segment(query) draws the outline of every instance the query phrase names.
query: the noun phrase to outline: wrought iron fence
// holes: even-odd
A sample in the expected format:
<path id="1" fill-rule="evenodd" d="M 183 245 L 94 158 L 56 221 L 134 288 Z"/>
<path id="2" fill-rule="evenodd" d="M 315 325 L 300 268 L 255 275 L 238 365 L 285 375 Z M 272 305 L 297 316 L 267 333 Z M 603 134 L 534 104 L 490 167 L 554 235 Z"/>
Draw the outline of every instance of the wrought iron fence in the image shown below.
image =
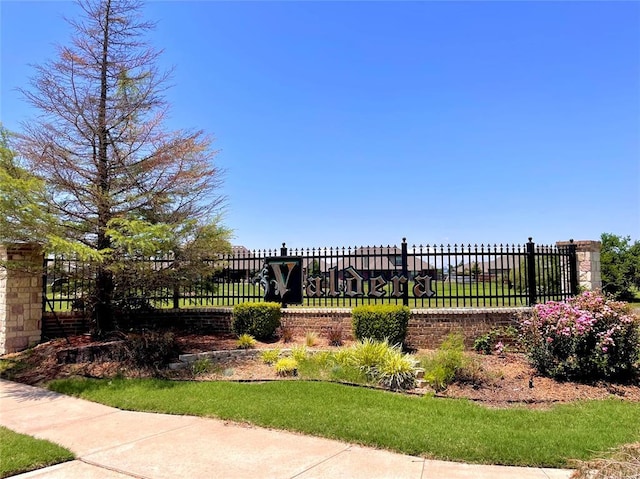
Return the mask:
<path id="1" fill-rule="evenodd" d="M 284 243 L 279 250 L 250 250 L 235 246 L 232 253 L 209 260 L 219 268 L 212 276 L 185 283 L 156 286 L 140 283 L 119 296 L 126 297 L 132 307 L 181 308 L 227 306 L 248 301 L 261 301 L 265 293 L 258 280 L 266 258 L 281 256 L 301 257 L 303 273 L 303 307 L 352 307 L 357 305 L 386 303 L 403 304 L 414 308 L 526 306 L 549 300 L 561 300 L 578 293 L 578 282 L 575 244 L 556 246 L 535 245 L 530 238 L 525 245 L 409 245 L 404 238 L 400 246 L 313 248 L 288 249 Z M 44 307 L 59 310 L 82 309 L 92 287 L 92 266 L 72 258 L 53 257 L 45 259 Z M 146 258 L 147 265 L 159 274 L 172 266 L 173 258 Z"/>

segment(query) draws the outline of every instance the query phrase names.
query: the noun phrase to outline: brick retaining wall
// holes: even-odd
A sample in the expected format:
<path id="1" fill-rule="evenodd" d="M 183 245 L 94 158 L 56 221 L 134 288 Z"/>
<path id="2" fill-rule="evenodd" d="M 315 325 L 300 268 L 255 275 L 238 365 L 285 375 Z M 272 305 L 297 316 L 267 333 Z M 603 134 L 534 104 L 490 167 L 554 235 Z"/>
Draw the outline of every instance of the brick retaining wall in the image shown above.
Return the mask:
<path id="1" fill-rule="evenodd" d="M 408 326 L 407 345 L 414 348 L 436 348 L 450 332 L 459 332 L 463 334 L 467 346 L 471 347 L 475 338 L 497 327 L 514 325 L 519 315 L 527 313 L 531 308 L 488 308 L 468 309 L 464 308 L 450 309 L 413 310 Z M 231 333 L 231 308 L 208 308 L 202 309 L 161 310 L 137 314 L 135 318 L 137 327 L 146 327 L 151 329 L 163 327 L 177 327 L 201 333 Z M 351 314 L 350 309 L 283 308 L 282 323 L 293 330 L 297 336 L 312 331 L 322 335 L 331 327 L 337 325 L 341 326 L 345 337 L 351 336 Z M 43 337 L 50 338 L 64 336 L 63 331 L 70 335 L 89 331 L 89 323 L 76 313 L 58 313 L 58 321 L 49 313 L 45 313 L 43 320 Z M 121 324 L 125 329 L 128 324 Z"/>

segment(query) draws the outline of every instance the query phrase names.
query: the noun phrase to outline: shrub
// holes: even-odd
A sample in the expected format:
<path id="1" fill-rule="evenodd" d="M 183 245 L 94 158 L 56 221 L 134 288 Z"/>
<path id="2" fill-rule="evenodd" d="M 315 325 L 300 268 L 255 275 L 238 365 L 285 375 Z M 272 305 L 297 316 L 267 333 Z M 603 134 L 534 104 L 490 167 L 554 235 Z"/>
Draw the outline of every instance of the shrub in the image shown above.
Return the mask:
<path id="1" fill-rule="evenodd" d="M 210 373 L 215 369 L 211 360 L 207 358 L 199 358 L 191 365 L 192 375 L 197 376 Z"/>
<path id="2" fill-rule="evenodd" d="M 599 293 L 588 291 L 580 295 L 563 302 L 549 302 L 545 304 L 536 305 L 531 316 L 521 320 L 523 338 L 533 365 L 541 374 L 560 379 L 595 380 L 601 379 L 618 380 L 629 380 L 637 371 L 637 362 L 640 357 L 640 320 L 631 313 L 627 304 L 609 299 Z"/>
<path id="3" fill-rule="evenodd" d="M 297 371 L 298 365 L 297 361 L 291 357 L 280 358 L 276 363 L 275 366 L 276 373 L 280 376 L 293 376 L 297 375 Z"/>
<path id="4" fill-rule="evenodd" d="M 261 360 L 266 364 L 270 365 L 276 363 L 279 358 L 280 354 L 280 350 L 278 349 L 274 349 L 270 350 L 267 350 L 263 351 L 260 355 Z"/>
<path id="5" fill-rule="evenodd" d="M 298 372 L 299 376 L 309 379 L 320 380 L 330 380 L 330 372 L 335 364 L 332 353 L 328 351 L 320 351 L 298 360 Z"/>
<path id="6" fill-rule="evenodd" d="M 475 351 L 481 354 L 490 355 L 494 353 L 494 352 L 500 354 L 506 350 L 508 346 L 503 343 L 504 340 L 509 345 L 517 345 L 518 340 L 517 331 L 514 327 L 510 326 L 508 327 L 501 327 L 493 329 L 487 333 L 480 336 L 475 339 L 473 347 Z"/>
<path id="7" fill-rule="evenodd" d="M 302 346 L 294 347 L 291 352 L 291 357 L 297 361 L 298 362 L 302 361 L 307 358 L 308 358 L 308 352 L 305 345 Z"/>
<path id="8" fill-rule="evenodd" d="M 415 385 L 416 374 L 415 367 L 415 361 L 408 355 L 403 354 L 398 348 L 391 348 L 388 352 L 382 363 L 377 366 L 376 371 L 376 378 L 379 384 L 387 388 L 394 390 L 404 390 L 413 388 Z"/>
<path id="9" fill-rule="evenodd" d="M 283 342 L 287 343 L 292 341 L 294 336 L 294 329 L 289 326 L 285 325 L 281 325 L 278 329 L 278 335 Z"/>
<path id="10" fill-rule="evenodd" d="M 174 334 L 169 332 L 165 333 L 146 331 L 139 334 L 131 334 L 127 336 L 124 345 L 124 353 L 126 361 L 135 367 L 158 371 L 168 364 L 173 358 L 177 357 L 178 349 Z"/>
<path id="11" fill-rule="evenodd" d="M 457 333 L 453 333 L 448 335 L 435 353 L 430 357 L 422 360 L 422 366 L 425 370 L 425 379 L 429 385 L 437 391 L 441 391 L 447 388 L 448 385 L 452 383 L 456 376 L 456 373 L 463 368 L 466 362 L 464 354 L 464 343 L 462 335 Z"/>
<path id="12" fill-rule="evenodd" d="M 494 346 L 494 338 L 491 332 L 490 332 L 476 338 L 473 347 L 475 351 L 481 354 L 489 355 L 492 354 Z"/>
<path id="13" fill-rule="evenodd" d="M 624 237 L 606 233 L 601 234 L 601 248 L 600 252 L 602 283 L 603 291 L 619 300 L 632 300 L 640 286 L 640 241 L 635 240 L 632 244 L 629 236 Z"/>
<path id="14" fill-rule="evenodd" d="M 318 341 L 318 335 L 316 332 L 310 331 L 306 333 L 305 339 L 305 343 L 307 347 L 312 347 L 316 345 Z"/>
<path id="15" fill-rule="evenodd" d="M 342 346 L 343 342 L 343 330 L 342 326 L 338 324 L 334 324 L 327 329 L 325 333 L 329 345 L 334 346 Z"/>
<path id="16" fill-rule="evenodd" d="M 353 364 L 360 368 L 368 376 L 373 379 L 376 375 L 377 367 L 384 362 L 390 348 L 389 344 L 386 340 L 382 342 L 367 338 L 347 349 L 346 362 Z"/>
<path id="17" fill-rule="evenodd" d="M 274 336 L 276 329 L 280 326 L 281 314 L 280 304 L 272 302 L 265 302 L 261 303 L 243 303 L 235 305 L 233 309 L 232 324 L 232 328 L 237 335 L 249 334 L 260 340 L 269 339 Z"/>
<path id="18" fill-rule="evenodd" d="M 330 370 L 330 379 L 337 382 L 353 384 L 364 384 L 362 385 L 370 384 L 370 378 L 359 368 L 353 365 L 345 364 L 337 364 Z"/>
<path id="19" fill-rule="evenodd" d="M 336 363 L 342 367 L 343 372 L 355 368 L 361 371 L 368 381 L 392 389 L 411 389 L 415 384 L 415 361 L 412 356 L 403 354 L 399 346 L 391 346 L 386 340 L 381 342 L 368 338 L 355 344 L 351 347 L 335 353 Z"/>
<path id="20" fill-rule="evenodd" d="M 326 351 L 308 354 L 304 347 L 296 348 L 292 351 L 292 358 L 296 360 L 299 374 L 303 377 L 310 379 L 328 380 L 351 383 L 380 385 L 390 389 L 409 389 L 414 387 L 416 374 L 415 367 L 416 362 L 412 356 L 404 354 L 398 346 L 391 346 L 386 342 L 379 342 L 367 339 L 350 347 L 333 352 Z"/>
<path id="21" fill-rule="evenodd" d="M 243 334 L 241 335 L 240 335 L 236 343 L 237 348 L 242 349 L 251 349 L 255 347 L 256 343 L 256 341 L 254 337 L 248 334 Z"/>
<path id="22" fill-rule="evenodd" d="M 367 338 L 373 339 L 379 341 L 387 340 L 390 344 L 403 344 L 406 335 L 408 323 L 410 316 L 410 310 L 407 306 L 391 305 L 366 305 L 357 307 L 352 310 L 352 323 L 354 335 L 356 339 L 361 340 Z"/>

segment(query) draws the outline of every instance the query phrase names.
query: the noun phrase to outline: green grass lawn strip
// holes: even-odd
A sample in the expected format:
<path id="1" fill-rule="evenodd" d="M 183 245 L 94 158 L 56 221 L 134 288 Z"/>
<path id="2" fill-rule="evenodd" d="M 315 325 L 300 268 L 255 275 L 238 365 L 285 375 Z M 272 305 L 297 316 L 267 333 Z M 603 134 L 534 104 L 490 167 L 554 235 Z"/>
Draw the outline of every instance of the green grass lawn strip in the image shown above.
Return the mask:
<path id="1" fill-rule="evenodd" d="M 491 409 L 466 401 L 415 397 L 381 391 L 322 382 L 288 381 L 260 383 L 206 382 L 177 382 L 158 380 L 75 380 L 57 380 L 49 385 L 52 389 L 123 409 L 215 417 L 342 440 L 419 456 L 464 462 L 549 467 L 567 467 L 570 459 L 588 459 L 597 453 L 618 445 L 640 440 L 640 404 L 614 400 L 581 402 L 556 406 L 548 410 L 532 410 L 523 408 Z"/>
<path id="2" fill-rule="evenodd" d="M 74 459 L 74 456 L 72 452 L 60 446 L 45 440 L 37 439 L 27 435 L 17 433 L 0 425 L 0 478 L 3 478 Z"/>

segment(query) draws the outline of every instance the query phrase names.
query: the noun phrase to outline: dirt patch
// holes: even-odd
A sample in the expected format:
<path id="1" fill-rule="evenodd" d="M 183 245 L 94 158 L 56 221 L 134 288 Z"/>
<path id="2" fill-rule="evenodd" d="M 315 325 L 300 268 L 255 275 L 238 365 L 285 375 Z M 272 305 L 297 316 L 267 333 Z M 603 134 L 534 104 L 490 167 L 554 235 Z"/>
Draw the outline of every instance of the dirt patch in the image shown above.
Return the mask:
<path id="1" fill-rule="evenodd" d="M 472 376 L 451 385 L 445 391 L 437 393 L 437 397 L 466 398 L 493 407 L 504 407 L 518 405 L 529 407 L 548 407 L 554 404 L 582 400 L 616 397 L 624 400 L 640 402 L 640 384 L 614 384 L 606 383 L 586 384 L 557 381 L 537 375 L 522 353 L 510 353 L 500 356 L 468 353 L 474 365 Z M 104 342 L 96 344 L 89 336 L 75 336 L 68 339 L 57 339 L 41 344 L 28 351 L 3 356 L 2 376 L 17 381 L 34 385 L 39 385 L 56 378 L 79 376 L 100 378 L 121 375 L 127 377 L 141 377 L 150 376 L 159 372 L 134 368 L 125 362 L 110 360 L 98 360 L 69 364 L 65 362 L 73 354 L 68 351 L 99 351 L 105 359 L 110 357 Z M 164 370 L 160 374 L 176 379 L 256 381 L 265 380 L 282 380 L 271 366 L 264 364 L 259 357 L 247 358 L 230 358 L 214 361 L 195 376 L 191 368 L 176 371 Z M 236 349 L 236 338 L 231 335 L 211 335 L 177 334 L 176 341 L 182 354 Z M 305 344 L 305 337 L 298 337 L 289 342 L 257 342 L 256 349 L 291 349 Z M 313 349 L 337 349 L 328 344 L 326 339 L 319 337 Z M 417 394 L 433 392 L 427 388 L 412 391 Z M 429 351 L 417 351 L 418 356 Z M 112 347 L 119 347 L 117 340 Z"/>

